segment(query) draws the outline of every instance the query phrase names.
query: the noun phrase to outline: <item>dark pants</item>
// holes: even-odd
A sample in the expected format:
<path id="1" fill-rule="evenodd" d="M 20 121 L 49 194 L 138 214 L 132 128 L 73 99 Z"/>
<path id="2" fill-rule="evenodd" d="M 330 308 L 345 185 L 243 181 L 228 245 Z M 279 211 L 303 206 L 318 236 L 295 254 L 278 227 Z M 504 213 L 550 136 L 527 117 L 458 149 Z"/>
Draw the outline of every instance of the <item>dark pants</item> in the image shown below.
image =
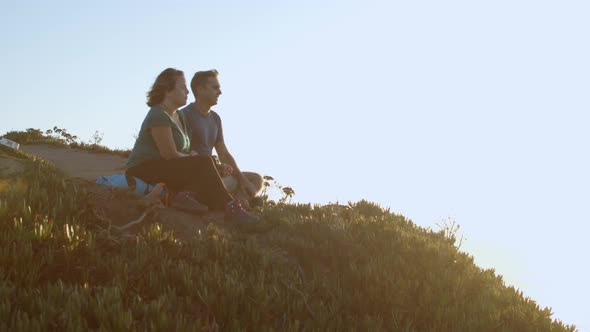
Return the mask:
<path id="1" fill-rule="evenodd" d="M 146 182 L 152 184 L 163 182 L 168 187 L 175 192 L 184 191 L 189 191 L 194 193 L 198 201 L 206 205 L 212 210 L 218 210 L 223 209 L 226 203 L 234 199 L 225 187 L 212 158 L 208 156 L 191 156 L 166 160 L 164 159 L 146 161 L 130 168 L 126 170 L 126 175 L 137 177 Z"/>

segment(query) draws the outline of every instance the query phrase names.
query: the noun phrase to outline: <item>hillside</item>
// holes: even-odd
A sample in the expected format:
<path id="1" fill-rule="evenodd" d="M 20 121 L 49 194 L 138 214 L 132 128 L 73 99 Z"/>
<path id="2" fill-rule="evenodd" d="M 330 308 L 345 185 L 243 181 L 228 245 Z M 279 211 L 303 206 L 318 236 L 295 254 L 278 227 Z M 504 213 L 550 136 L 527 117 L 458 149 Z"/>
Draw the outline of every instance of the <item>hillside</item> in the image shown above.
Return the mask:
<path id="1" fill-rule="evenodd" d="M 327 206 L 269 202 L 257 212 L 263 217 L 259 225 L 244 227 L 224 223 L 220 215 L 213 213 L 199 217 L 170 209 L 151 207 L 124 191 L 107 191 L 85 178 L 30 154 L 0 146 L 0 331 L 72 330 L 141 331 L 218 331 L 303 331 L 576 331 L 575 327 L 553 319 L 550 308 L 541 308 L 517 289 L 507 285 L 493 270 L 484 270 L 475 265 L 473 258 L 458 249 L 453 232 L 448 230 L 435 231 L 419 227 L 406 218 L 367 201 Z M 103 154 L 81 150 L 110 152 L 106 149 L 54 139 L 38 132 L 7 133 L 20 144 L 52 144 L 59 153 L 80 153 L 100 159 Z M 113 156 L 125 155 L 120 151 L 109 154 Z"/>

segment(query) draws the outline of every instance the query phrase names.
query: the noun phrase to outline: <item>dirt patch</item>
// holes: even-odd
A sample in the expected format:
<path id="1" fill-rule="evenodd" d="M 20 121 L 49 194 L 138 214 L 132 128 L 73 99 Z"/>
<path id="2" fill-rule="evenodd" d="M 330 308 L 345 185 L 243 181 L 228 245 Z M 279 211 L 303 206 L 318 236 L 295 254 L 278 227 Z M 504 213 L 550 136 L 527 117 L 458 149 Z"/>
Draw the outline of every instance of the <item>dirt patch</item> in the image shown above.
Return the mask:
<path id="1" fill-rule="evenodd" d="M 21 150 L 32 155 L 39 157 L 53 164 L 67 175 L 71 177 L 77 177 L 91 181 L 95 181 L 97 177 L 110 175 L 124 172 L 124 167 L 127 159 L 123 157 L 106 153 L 98 153 L 78 149 L 74 149 L 46 144 L 36 144 L 32 145 L 21 145 Z"/>
<path id="2" fill-rule="evenodd" d="M 124 189 L 107 189 L 97 184 L 78 179 L 77 184 L 85 189 L 87 196 L 87 205 L 86 210 L 95 215 L 99 220 L 99 229 L 125 235 L 135 235 L 143 228 L 153 223 L 160 223 L 164 231 L 172 231 L 176 238 L 184 240 L 190 239 L 200 232 L 204 233 L 210 223 L 224 225 L 223 212 L 211 212 L 201 215 L 190 214 L 176 209 L 149 205 L 140 197 Z"/>

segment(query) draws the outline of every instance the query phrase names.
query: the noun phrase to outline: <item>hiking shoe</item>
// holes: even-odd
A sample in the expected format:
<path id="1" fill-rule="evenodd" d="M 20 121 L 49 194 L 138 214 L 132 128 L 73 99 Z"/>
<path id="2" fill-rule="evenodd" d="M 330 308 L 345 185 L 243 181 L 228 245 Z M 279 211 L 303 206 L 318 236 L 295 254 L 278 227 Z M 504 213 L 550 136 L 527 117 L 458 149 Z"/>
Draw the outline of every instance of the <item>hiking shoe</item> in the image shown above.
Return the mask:
<path id="1" fill-rule="evenodd" d="M 208 212 L 208 207 L 202 204 L 196 200 L 190 192 L 178 192 L 172 200 L 171 207 L 187 212 L 195 214 L 203 214 Z"/>
<path id="2" fill-rule="evenodd" d="M 241 203 L 237 200 L 228 202 L 225 206 L 225 213 L 224 217 L 225 221 L 229 222 L 242 223 L 255 223 L 259 221 L 259 218 L 256 216 L 247 212 L 241 205 Z"/>
<path id="3" fill-rule="evenodd" d="M 250 211 L 251 209 L 251 208 L 250 204 L 248 200 L 240 200 L 242 199 L 238 200 L 242 208 L 246 211 Z"/>

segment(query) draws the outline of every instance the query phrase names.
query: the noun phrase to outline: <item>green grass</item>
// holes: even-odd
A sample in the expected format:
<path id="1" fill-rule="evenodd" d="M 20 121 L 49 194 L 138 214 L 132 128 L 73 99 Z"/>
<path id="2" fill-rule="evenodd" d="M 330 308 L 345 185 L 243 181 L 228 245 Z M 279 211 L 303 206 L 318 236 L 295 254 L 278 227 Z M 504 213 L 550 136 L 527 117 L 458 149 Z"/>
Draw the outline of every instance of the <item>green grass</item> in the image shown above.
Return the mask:
<path id="1" fill-rule="evenodd" d="M 405 218 L 366 201 L 351 203 L 346 207 L 281 204 L 270 205 L 262 209 L 263 223 L 252 228 L 235 228 L 210 225 L 206 232 L 194 235 L 189 241 L 181 241 L 157 224 L 148 225 L 135 237 L 123 237 L 96 231 L 103 221 L 94 215 L 84 190 L 45 162 L 17 153 L 26 165 L 25 172 L 9 180 L 9 185 L 0 195 L 0 331 L 70 330 L 139 331 L 149 330 L 302 331 L 574 331 L 575 327 L 553 320 L 550 309 L 542 308 L 515 288 L 507 286 L 493 270 L 483 270 L 475 265 L 472 257 L 459 251 L 453 234 L 421 228 Z M 0 152 L 9 153 L 9 149 L 0 147 Z"/>

